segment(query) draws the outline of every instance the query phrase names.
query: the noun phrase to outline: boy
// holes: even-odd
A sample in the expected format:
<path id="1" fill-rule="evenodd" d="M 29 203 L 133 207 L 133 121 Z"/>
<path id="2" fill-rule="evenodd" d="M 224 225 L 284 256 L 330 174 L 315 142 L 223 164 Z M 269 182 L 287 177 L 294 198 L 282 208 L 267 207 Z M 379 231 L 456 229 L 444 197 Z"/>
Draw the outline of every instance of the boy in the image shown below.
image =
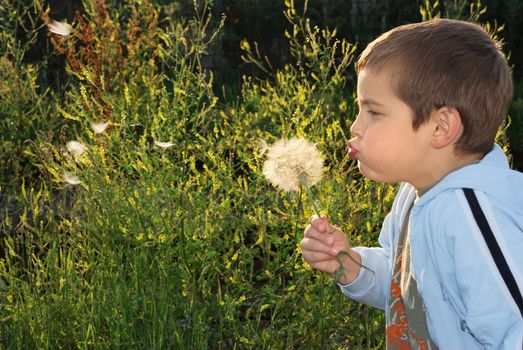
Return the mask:
<path id="1" fill-rule="evenodd" d="M 301 243 L 304 260 L 316 269 L 333 275 L 340 266 L 335 257 L 344 250 L 353 258 L 340 254 L 344 272 L 338 280 L 342 292 L 353 299 L 386 310 L 387 349 L 523 349 L 523 316 L 496 266 L 469 206 L 463 188 L 473 189 L 516 282 L 516 289 L 523 292 L 523 174 L 511 170 L 501 148 L 494 144 L 496 134 L 505 117 L 512 95 L 512 80 L 510 70 L 498 44 L 479 25 L 455 20 L 434 20 L 426 22 L 401 26 L 382 35 L 365 49 L 355 66 L 358 74 L 357 98 L 359 113 L 351 128 L 348 155 L 357 159 L 360 172 L 366 177 L 378 181 L 402 183 L 391 210 L 384 221 L 379 240 L 380 247 L 352 249 L 343 233 L 329 224 L 327 217 L 313 217 Z"/>

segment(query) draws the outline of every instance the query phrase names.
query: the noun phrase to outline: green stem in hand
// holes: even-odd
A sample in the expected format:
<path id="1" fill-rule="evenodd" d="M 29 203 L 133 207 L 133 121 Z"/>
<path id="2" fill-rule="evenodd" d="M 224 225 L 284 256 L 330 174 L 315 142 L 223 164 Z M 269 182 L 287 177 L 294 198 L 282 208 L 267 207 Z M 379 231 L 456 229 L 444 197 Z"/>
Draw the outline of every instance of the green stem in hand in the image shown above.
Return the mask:
<path id="1" fill-rule="evenodd" d="M 314 210 L 319 219 L 320 217 L 321 219 L 321 213 L 317 205 L 313 194 L 311 190 L 308 186 L 304 186 L 307 192 L 309 198 L 312 204 Z"/>
<path id="2" fill-rule="evenodd" d="M 355 260 L 348 252 L 344 251 L 340 251 L 337 255 L 336 258 L 339 264 L 340 264 L 340 268 L 337 270 L 343 269 L 342 264 L 341 257 L 343 256 L 347 256 L 351 260 L 357 264 L 361 267 L 369 271 L 374 274 L 376 272 L 369 268 Z"/>
<path id="3" fill-rule="evenodd" d="M 345 271 L 342 260 L 341 261 L 342 256 L 348 256 L 351 260 L 357 264 L 362 268 L 366 269 L 372 273 L 375 274 L 375 273 L 376 272 L 355 260 L 350 254 L 345 251 L 341 251 L 337 254 L 336 259 L 340 265 L 340 266 L 335 272 L 333 286 L 333 288 L 335 288 L 339 282 L 340 278 L 344 275 Z"/>

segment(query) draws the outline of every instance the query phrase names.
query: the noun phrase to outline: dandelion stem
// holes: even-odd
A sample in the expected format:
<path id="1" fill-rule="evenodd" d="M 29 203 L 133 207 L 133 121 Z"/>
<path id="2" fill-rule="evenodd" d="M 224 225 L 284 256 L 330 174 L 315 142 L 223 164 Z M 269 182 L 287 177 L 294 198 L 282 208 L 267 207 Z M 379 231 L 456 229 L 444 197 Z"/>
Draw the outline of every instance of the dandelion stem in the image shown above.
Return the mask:
<path id="1" fill-rule="evenodd" d="M 309 187 L 305 185 L 304 186 L 305 188 L 308 196 L 310 200 L 314 210 L 319 219 L 320 217 L 321 219 L 321 213 L 318 206 L 317 206 L 315 198 L 313 193 Z"/>

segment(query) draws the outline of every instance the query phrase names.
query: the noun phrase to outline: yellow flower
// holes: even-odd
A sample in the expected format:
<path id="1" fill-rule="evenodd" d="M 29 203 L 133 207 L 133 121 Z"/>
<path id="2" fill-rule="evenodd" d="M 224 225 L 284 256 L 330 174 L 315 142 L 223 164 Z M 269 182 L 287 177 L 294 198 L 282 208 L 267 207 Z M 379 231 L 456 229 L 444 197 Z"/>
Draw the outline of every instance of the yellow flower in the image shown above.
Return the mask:
<path id="1" fill-rule="evenodd" d="M 323 171 L 323 160 L 316 146 L 302 138 L 293 138 L 289 139 L 282 139 L 267 148 L 267 159 L 264 164 L 263 169 L 263 175 L 275 186 L 285 191 L 298 191 L 301 185 L 309 188 L 317 183 L 322 179 Z"/>

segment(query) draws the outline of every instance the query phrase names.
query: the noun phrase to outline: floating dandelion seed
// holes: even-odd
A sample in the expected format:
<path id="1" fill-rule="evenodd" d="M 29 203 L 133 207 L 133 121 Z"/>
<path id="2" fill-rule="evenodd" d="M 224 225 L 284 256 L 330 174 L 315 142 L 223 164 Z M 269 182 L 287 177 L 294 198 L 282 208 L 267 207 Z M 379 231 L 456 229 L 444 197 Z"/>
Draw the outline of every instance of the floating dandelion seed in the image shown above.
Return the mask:
<path id="1" fill-rule="evenodd" d="M 66 22 L 53 21 L 47 25 L 50 32 L 63 36 L 68 36 L 72 33 L 73 29 L 71 25 Z"/>
<path id="2" fill-rule="evenodd" d="M 76 141 L 69 141 L 66 145 L 67 151 L 69 152 L 76 158 L 80 157 L 87 148 L 85 145 L 80 142 Z"/>
<path id="3" fill-rule="evenodd" d="M 111 124 L 108 122 L 104 122 L 106 123 L 91 123 L 91 127 L 94 133 L 97 134 L 103 133 L 109 126 Z"/>
<path id="4" fill-rule="evenodd" d="M 154 143 L 158 146 L 165 149 L 174 146 L 174 143 L 170 142 L 164 142 L 156 141 L 155 139 Z"/>
<path id="5" fill-rule="evenodd" d="M 267 143 L 264 139 L 258 138 L 258 147 L 261 155 L 268 151 L 269 147 Z"/>
<path id="6" fill-rule="evenodd" d="M 65 172 L 63 175 L 63 178 L 66 183 L 73 185 L 77 185 L 81 183 L 81 181 L 78 176 L 75 175 L 70 173 Z"/>
<path id="7" fill-rule="evenodd" d="M 263 169 L 264 176 L 275 186 L 285 191 L 298 191 L 301 185 L 309 188 L 317 183 L 321 180 L 323 172 L 323 160 L 316 146 L 304 139 L 300 138 L 292 138 L 288 140 L 283 138 L 267 148 L 267 159 L 264 164 Z"/>

